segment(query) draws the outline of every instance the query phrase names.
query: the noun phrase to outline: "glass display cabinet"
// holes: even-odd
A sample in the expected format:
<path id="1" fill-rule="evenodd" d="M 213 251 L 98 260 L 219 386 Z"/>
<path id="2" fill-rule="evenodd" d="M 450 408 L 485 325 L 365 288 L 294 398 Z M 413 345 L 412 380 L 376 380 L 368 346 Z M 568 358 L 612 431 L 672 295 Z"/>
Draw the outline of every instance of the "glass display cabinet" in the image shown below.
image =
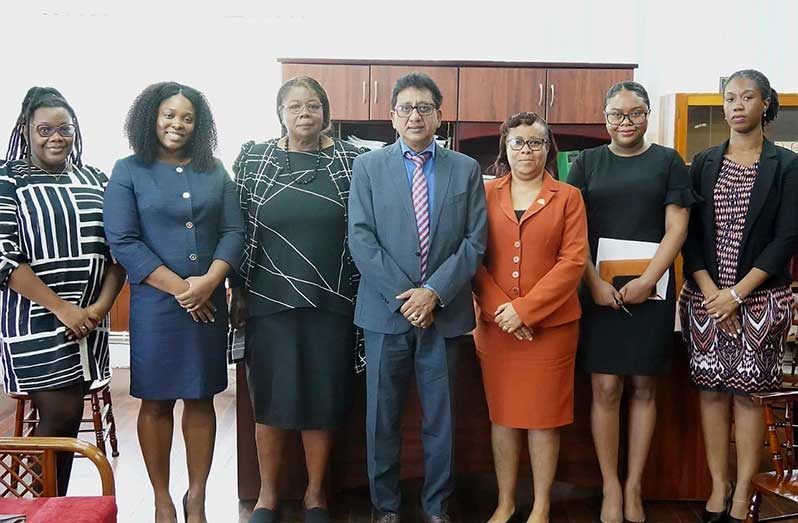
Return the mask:
<path id="1" fill-rule="evenodd" d="M 689 165 L 696 154 L 709 147 L 720 144 L 728 138 L 729 130 L 723 115 L 723 99 L 720 93 L 678 93 L 662 98 L 662 114 L 660 131 L 661 143 L 674 147 Z M 765 129 L 767 137 L 779 145 L 789 148 L 798 153 L 798 93 L 784 93 L 779 95 L 780 108 L 777 119 Z"/>

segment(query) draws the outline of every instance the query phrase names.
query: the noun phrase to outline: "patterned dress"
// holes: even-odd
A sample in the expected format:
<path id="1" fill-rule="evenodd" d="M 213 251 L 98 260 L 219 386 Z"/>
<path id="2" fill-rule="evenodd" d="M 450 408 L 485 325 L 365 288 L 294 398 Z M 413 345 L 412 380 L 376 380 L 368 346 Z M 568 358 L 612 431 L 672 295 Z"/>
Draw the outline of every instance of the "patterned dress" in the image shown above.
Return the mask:
<path id="1" fill-rule="evenodd" d="M 685 286 L 680 299 L 680 314 L 683 336 L 690 355 L 691 380 L 701 389 L 743 394 L 758 391 L 777 390 L 781 387 L 784 346 L 792 318 L 792 293 L 788 286 L 756 290 L 747 297 L 737 311 L 742 328 L 741 335 L 730 335 L 719 329 L 702 304 L 704 296 L 696 286 L 688 282 Z M 757 174 L 758 165 L 744 166 L 724 158 L 714 191 L 716 242 L 716 255 L 718 262 L 718 288 L 728 288 L 737 283 L 736 276 L 741 244 L 752 191 Z"/>
<path id="2" fill-rule="evenodd" d="M 233 167 L 238 187 L 241 210 L 246 218 L 246 240 L 239 278 L 233 278 L 233 285 L 246 288 L 248 319 L 246 325 L 245 358 L 254 419 L 257 423 L 293 430 L 340 428 L 346 420 L 353 396 L 354 369 L 362 368 L 364 360 L 353 323 L 355 295 L 359 276 L 349 253 L 347 242 L 348 200 L 352 163 L 361 151 L 346 142 L 333 139 L 333 145 L 316 152 L 286 151 L 277 147 L 277 139 L 261 143 L 247 142 Z"/>
<path id="3" fill-rule="evenodd" d="M 13 270 L 23 263 L 28 263 L 36 275 L 63 299 L 84 308 L 96 301 L 99 295 L 105 270 L 111 259 L 103 228 L 103 197 L 108 178 L 99 170 L 86 166 L 57 174 L 50 174 L 20 159 L 0 167 L 0 326 L 2 366 L 5 391 L 10 393 L 59 389 L 82 382 L 110 378 L 108 342 L 109 326 L 107 317 L 86 337 L 78 341 L 70 341 L 65 338 L 66 328 L 53 313 L 23 297 L 8 287 L 8 279 Z"/>

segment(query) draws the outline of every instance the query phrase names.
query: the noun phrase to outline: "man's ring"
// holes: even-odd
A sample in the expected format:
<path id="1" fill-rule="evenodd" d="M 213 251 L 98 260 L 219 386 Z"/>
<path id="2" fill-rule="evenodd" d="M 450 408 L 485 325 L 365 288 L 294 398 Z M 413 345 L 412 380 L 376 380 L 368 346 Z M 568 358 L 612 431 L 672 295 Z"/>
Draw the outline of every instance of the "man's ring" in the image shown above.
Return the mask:
<path id="1" fill-rule="evenodd" d="M 84 326 L 80 326 L 80 330 L 82 331 L 86 331 L 88 329 Z"/>

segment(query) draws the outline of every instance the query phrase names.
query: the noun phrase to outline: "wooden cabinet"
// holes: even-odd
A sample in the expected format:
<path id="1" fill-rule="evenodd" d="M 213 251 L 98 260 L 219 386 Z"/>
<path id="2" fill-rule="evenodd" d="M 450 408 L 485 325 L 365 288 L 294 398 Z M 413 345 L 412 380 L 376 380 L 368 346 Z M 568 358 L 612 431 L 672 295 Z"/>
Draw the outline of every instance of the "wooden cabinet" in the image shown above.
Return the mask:
<path id="1" fill-rule="evenodd" d="M 317 80 L 324 88 L 330 100 L 331 110 L 331 120 L 344 121 L 390 120 L 392 89 L 397 79 L 403 75 L 415 71 L 427 74 L 438 84 L 443 96 L 443 119 L 449 121 L 457 120 L 458 67 L 374 65 L 314 64 L 292 63 L 284 63 L 282 71 L 284 80 L 301 75 L 309 76 Z"/>
<path id="2" fill-rule="evenodd" d="M 498 67 L 461 67 L 460 72 L 460 87 L 458 117 L 459 121 L 476 122 L 502 122 L 510 115 L 523 111 L 531 111 L 543 114 L 545 105 L 546 69 Z"/>
<path id="3" fill-rule="evenodd" d="M 604 96 L 609 88 L 617 82 L 632 79 L 632 71 L 627 69 L 549 68 L 463 67 L 460 72 L 459 120 L 473 122 L 502 122 L 510 115 L 523 111 L 532 111 L 544 116 L 550 124 L 603 124 Z"/>
<path id="4" fill-rule="evenodd" d="M 370 70 L 369 66 L 357 65 L 333 65 L 284 63 L 282 67 L 282 73 L 285 80 L 302 75 L 310 76 L 319 82 L 324 88 L 330 100 L 331 120 L 369 120 L 369 90 Z"/>
<path id="5" fill-rule="evenodd" d="M 419 66 L 373 65 L 371 69 L 371 93 L 370 120 L 390 120 L 389 113 L 392 109 L 391 104 L 391 96 L 394 84 L 401 76 L 413 72 L 419 72 L 429 75 L 436 83 L 441 91 L 443 97 L 442 112 L 444 121 L 454 121 L 458 119 L 457 105 L 458 91 L 458 67 Z"/>
<path id="6" fill-rule="evenodd" d="M 628 69 L 590 69 L 559 68 L 547 70 L 546 117 L 548 123 L 577 124 L 605 124 L 604 113 L 604 98 L 608 89 L 618 82 L 633 79 L 632 71 Z"/>

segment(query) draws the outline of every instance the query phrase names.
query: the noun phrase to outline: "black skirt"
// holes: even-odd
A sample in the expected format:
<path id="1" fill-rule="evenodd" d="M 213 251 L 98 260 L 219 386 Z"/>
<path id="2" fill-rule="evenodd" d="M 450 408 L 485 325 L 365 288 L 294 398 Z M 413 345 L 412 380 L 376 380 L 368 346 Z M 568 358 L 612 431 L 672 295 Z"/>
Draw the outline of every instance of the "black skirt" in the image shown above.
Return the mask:
<path id="1" fill-rule="evenodd" d="M 255 421 L 261 424 L 292 430 L 327 430 L 339 428 L 344 425 L 352 403 L 352 389 L 354 378 L 354 329 L 352 316 L 346 316 L 315 308 L 298 308 L 263 316 L 249 317 L 246 326 L 246 358 L 249 390 Z"/>

